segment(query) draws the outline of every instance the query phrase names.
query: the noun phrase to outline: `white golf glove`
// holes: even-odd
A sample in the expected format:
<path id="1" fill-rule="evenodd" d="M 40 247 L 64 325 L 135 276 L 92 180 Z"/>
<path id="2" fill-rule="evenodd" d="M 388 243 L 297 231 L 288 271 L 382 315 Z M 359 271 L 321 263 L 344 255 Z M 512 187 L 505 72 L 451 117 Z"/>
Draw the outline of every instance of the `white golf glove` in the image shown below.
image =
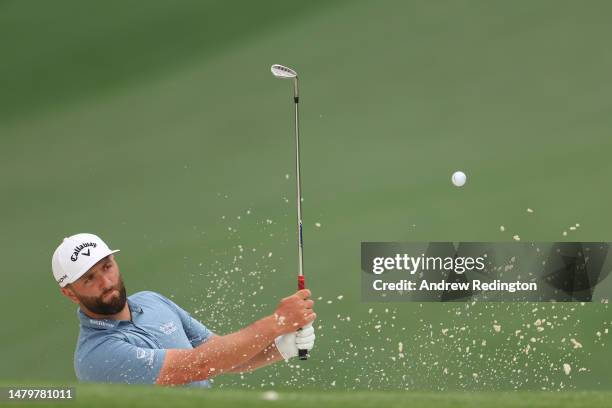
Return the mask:
<path id="1" fill-rule="evenodd" d="M 298 356 L 298 349 L 305 349 L 309 351 L 314 347 L 315 337 L 314 328 L 311 323 L 296 332 L 290 333 L 280 336 L 275 339 L 275 344 L 279 352 L 285 360 L 289 360 L 290 358 Z"/>

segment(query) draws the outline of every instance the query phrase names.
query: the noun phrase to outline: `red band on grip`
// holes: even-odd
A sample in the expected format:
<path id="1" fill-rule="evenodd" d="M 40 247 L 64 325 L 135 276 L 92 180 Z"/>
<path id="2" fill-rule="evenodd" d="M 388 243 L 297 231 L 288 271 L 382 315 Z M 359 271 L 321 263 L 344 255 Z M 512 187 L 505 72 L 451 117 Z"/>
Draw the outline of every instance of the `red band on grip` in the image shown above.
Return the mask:
<path id="1" fill-rule="evenodd" d="M 305 281 L 304 276 L 298 276 L 298 290 L 306 289 L 305 288 Z"/>

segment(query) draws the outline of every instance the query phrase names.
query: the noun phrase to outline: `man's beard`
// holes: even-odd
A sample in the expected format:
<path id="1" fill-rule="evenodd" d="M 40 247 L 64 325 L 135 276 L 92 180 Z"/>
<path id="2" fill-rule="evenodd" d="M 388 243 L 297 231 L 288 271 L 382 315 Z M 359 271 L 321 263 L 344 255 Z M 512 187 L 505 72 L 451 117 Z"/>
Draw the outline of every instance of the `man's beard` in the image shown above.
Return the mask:
<path id="1" fill-rule="evenodd" d="M 75 292 L 73 292 L 77 297 L 83 306 L 85 306 L 89 311 L 101 315 L 113 315 L 119 313 L 124 307 L 127 299 L 125 286 L 121 277 L 119 277 L 119 283 L 103 293 L 100 297 L 90 297 L 82 296 Z M 103 300 L 106 295 L 114 291 L 115 290 L 119 291 L 119 296 L 112 295 L 108 303 Z"/>

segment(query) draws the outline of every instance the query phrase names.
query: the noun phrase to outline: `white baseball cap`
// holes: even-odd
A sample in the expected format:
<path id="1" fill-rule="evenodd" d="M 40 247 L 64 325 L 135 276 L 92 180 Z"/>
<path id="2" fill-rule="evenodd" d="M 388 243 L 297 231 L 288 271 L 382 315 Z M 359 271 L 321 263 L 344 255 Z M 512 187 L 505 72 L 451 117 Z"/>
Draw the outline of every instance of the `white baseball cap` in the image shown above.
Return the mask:
<path id="1" fill-rule="evenodd" d="M 68 284 L 73 283 L 83 275 L 100 260 L 109 255 L 120 251 L 118 250 L 110 250 L 104 241 L 96 235 L 87 233 L 81 233 L 65 238 L 55 251 L 52 258 L 52 268 L 54 277 L 60 287 L 64 287 Z"/>

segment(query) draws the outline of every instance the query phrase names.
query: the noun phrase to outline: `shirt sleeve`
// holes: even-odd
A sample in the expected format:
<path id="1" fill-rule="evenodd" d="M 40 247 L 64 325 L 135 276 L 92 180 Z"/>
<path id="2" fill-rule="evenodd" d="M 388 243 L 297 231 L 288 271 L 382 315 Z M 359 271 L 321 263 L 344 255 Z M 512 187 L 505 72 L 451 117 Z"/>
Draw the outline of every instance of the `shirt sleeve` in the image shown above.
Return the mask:
<path id="1" fill-rule="evenodd" d="M 186 311 L 170 300 L 161 295 L 158 294 L 164 301 L 173 307 L 179 316 L 184 330 L 187 335 L 190 342 L 194 348 L 205 342 L 215 335 L 212 331 L 211 331 L 203 324 L 196 319 L 195 319 Z"/>
<path id="2" fill-rule="evenodd" d="M 165 358 L 166 350 L 145 348 L 139 347 L 129 343 L 124 339 L 115 336 L 105 339 L 77 361 L 77 376 L 81 381 L 134 384 L 155 384 Z"/>

